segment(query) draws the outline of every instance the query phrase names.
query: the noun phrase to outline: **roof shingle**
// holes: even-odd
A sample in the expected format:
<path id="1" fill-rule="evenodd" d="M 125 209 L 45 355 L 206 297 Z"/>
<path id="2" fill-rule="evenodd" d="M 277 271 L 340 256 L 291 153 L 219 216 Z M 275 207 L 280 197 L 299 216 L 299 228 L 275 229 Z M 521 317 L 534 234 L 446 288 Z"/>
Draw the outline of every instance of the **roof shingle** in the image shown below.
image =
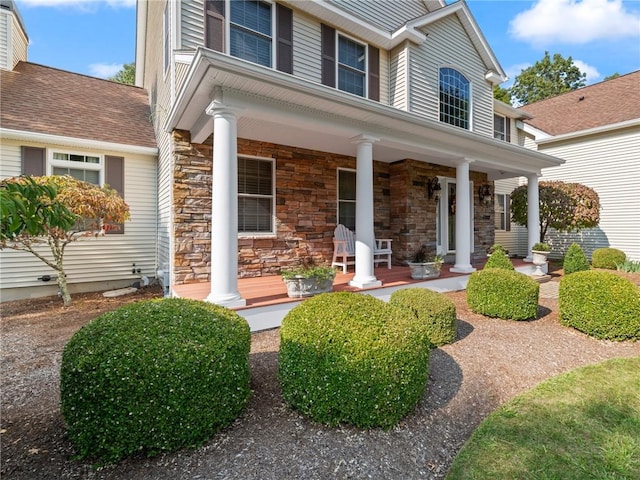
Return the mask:
<path id="1" fill-rule="evenodd" d="M 640 70 L 616 78 L 585 87 L 547 99 L 520 107 L 535 118 L 524 121 L 536 128 L 554 136 L 600 127 L 640 118 Z"/>
<path id="2" fill-rule="evenodd" d="M 157 147 L 154 131 L 151 123 L 147 92 L 143 89 L 65 71 L 28 62 L 19 62 L 13 71 L 0 71 L 0 82 L 2 92 L 0 99 L 0 127 L 9 129 L 145 147 Z"/>

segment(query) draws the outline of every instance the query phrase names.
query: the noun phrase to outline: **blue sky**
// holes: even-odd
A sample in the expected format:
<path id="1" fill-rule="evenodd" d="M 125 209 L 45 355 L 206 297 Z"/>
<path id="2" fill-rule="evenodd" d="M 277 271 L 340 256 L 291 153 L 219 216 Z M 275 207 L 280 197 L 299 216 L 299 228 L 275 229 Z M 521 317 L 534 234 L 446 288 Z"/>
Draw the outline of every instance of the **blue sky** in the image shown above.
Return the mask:
<path id="1" fill-rule="evenodd" d="M 616 72 L 623 74 L 640 69 L 640 0 L 466 0 L 473 14 L 499 61 L 512 80 L 520 71 L 543 57 L 545 51 L 570 56 L 583 72 L 587 74 L 587 84 L 595 83 Z M 124 63 L 133 62 L 135 57 L 135 0 L 17 0 L 17 5 L 25 23 L 30 40 L 29 61 L 84 74 L 106 78 L 117 72 Z"/>

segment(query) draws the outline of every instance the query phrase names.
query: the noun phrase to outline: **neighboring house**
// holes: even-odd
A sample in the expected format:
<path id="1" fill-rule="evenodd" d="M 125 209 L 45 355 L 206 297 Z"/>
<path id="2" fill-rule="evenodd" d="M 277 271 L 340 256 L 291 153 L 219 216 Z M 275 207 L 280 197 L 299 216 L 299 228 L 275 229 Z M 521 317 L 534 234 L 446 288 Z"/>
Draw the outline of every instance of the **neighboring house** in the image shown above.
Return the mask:
<path id="1" fill-rule="evenodd" d="M 378 285 L 372 258 L 374 237 L 393 238 L 393 263 L 402 264 L 421 243 L 452 260 L 454 272 L 472 272 L 475 258 L 484 257 L 494 240 L 493 180 L 526 176 L 530 182 L 529 193 L 537 199 L 537 179 L 543 168 L 559 166 L 562 160 L 494 137 L 494 105 L 491 87 L 507 78 L 464 1 L 446 5 L 444 1 L 403 0 L 391 1 L 238 1 L 208 0 L 158 1 L 138 0 L 136 84 L 148 90 L 159 151 L 158 214 L 158 258 L 161 280 L 170 294 L 176 284 L 211 281 L 210 301 L 229 306 L 245 305 L 237 289 L 237 277 L 274 274 L 305 256 L 330 261 L 334 227 L 340 222 L 357 232 L 356 272 L 351 284 L 360 288 Z M 536 200 L 533 204 L 531 231 L 535 231 L 538 212 Z"/>
<path id="2" fill-rule="evenodd" d="M 601 206 L 599 227 L 572 233 L 549 232 L 548 239 L 553 245 L 555 255 L 561 255 L 571 243 L 576 242 L 581 245 L 588 256 L 597 248 L 614 247 L 624 251 L 630 259 L 640 260 L 640 196 L 637 189 L 640 184 L 640 70 L 616 78 L 524 106 L 519 110 L 528 115 L 520 125 L 519 136 L 523 146 L 564 159 L 566 163 L 561 166 L 543 169 L 543 180 L 559 180 L 584 184 L 598 192 Z M 503 243 L 518 244 L 513 253 L 526 253 L 526 235 L 511 234 Z M 495 191 L 510 192 L 519 183 L 497 182 Z"/>
<path id="3" fill-rule="evenodd" d="M 106 183 L 118 190 L 130 207 L 131 218 L 122 229 L 98 238 L 83 239 L 70 245 L 65 253 L 65 265 L 71 292 L 105 289 L 127 285 L 143 276 L 156 277 L 157 189 L 157 147 L 150 117 L 147 94 L 143 89 L 80 75 L 27 62 L 28 39 L 21 18 L 12 1 L 2 0 L 0 8 L 0 83 L 2 90 L 0 101 L 0 179 L 27 174 L 34 175 L 67 174 L 100 185 Z M 39 280 L 54 275 L 54 271 L 30 254 L 7 249 L 0 252 L 0 300 L 51 295 L 57 292 L 56 282 Z M 48 247 L 42 247 L 40 251 L 51 258 Z"/>

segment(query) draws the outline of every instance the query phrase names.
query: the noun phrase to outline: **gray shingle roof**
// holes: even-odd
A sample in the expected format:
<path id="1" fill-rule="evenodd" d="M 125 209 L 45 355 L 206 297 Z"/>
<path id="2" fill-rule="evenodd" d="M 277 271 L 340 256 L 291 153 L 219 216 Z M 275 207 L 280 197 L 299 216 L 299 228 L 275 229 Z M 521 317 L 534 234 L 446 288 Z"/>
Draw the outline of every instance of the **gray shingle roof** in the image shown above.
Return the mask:
<path id="1" fill-rule="evenodd" d="M 150 110 L 147 92 L 140 88 L 69 72 L 28 62 L 19 62 L 13 71 L 0 71 L 0 82 L 2 90 L 0 97 L 0 126 L 9 129 L 145 147 L 157 147 L 154 131 L 150 119 Z"/>
<path id="2" fill-rule="evenodd" d="M 551 135 L 555 136 L 609 125 L 640 118 L 640 70 L 606 81 L 520 107 L 526 112 L 531 114 L 534 118 L 526 121 L 530 125 Z"/>

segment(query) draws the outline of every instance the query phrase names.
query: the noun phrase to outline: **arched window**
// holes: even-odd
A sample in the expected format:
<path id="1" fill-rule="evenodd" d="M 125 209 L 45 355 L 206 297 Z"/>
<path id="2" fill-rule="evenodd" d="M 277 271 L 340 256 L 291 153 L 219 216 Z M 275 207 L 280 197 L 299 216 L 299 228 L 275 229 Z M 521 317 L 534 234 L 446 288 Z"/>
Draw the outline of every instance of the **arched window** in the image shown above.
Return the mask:
<path id="1" fill-rule="evenodd" d="M 469 129 L 470 123 L 470 83 L 461 73 L 454 69 L 447 67 L 440 69 L 439 81 L 440 99 L 440 121 L 466 129 Z"/>

